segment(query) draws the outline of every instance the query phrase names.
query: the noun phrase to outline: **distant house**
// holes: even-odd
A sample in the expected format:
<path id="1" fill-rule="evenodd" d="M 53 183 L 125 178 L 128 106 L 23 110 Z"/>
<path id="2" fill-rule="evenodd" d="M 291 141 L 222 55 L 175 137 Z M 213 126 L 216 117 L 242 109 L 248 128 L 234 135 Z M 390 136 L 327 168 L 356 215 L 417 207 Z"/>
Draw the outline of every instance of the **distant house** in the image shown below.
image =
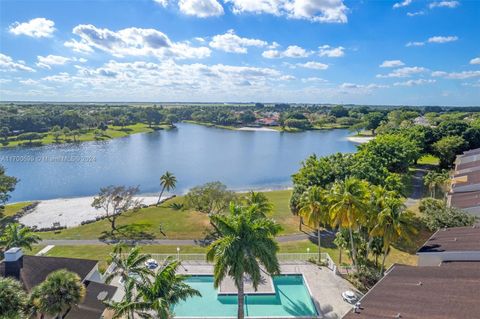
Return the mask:
<path id="1" fill-rule="evenodd" d="M 432 126 L 429 122 L 425 116 L 420 116 L 418 117 L 417 117 L 413 120 L 414 124 L 423 126 L 430 127 Z"/>
<path id="2" fill-rule="evenodd" d="M 279 124 L 278 119 L 277 119 L 270 117 L 266 117 L 258 119 L 255 122 L 256 124 L 264 126 L 278 126 Z"/>
<path id="3" fill-rule="evenodd" d="M 50 257 L 38 256 L 24 256 L 20 248 L 12 248 L 5 252 L 5 258 L 0 264 L 0 276 L 7 277 L 14 277 L 22 283 L 26 291 L 30 292 L 33 288 L 45 280 L 48 275 L 57 270 L 64 269 L 78 274 L 86 288 L 86 295 L 83 303 L 69 310 L 63 319 L 95 319 L 106 318 L 106 307 L 103 302 L 107 300 L 113 300 L 120 301 L 122 292 L 114 286 L 108 285 L 102 282 L 102 277 L 98 270 L 98 262 L 93 260 L 69 258 Z"/>
<path id="4" fill-rule="evenodd" d="M 382 279 L 366 294 L 362 297 L 357 306 L 345 315 L 343 319 L 374 319 L 393 318 L 424 319 L 428 318 L 443 319 L 455 319 L 480 318 L 480 304 L 478 300 L 478 292 L 480 288 L 480 229 L 477 225 L 473 227 L 460 227 L 437 231 L 420 249 L 417 253 L 419 257 L 418 266 L 394 265 L 390 268 Z"/>

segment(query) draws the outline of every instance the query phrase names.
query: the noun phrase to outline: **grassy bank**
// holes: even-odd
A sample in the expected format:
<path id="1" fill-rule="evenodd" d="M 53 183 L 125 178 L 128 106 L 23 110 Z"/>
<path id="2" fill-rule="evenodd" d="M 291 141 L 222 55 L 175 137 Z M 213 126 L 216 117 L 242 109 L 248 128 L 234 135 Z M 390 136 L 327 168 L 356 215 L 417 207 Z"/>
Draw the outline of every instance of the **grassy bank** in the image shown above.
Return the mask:
<path id="1" fill-rule="evenodd" d="M 160 129 L 169 129 L 173 127 L 169 125 L 161 125 L 153 127 L 150 127 L 146 124 L 138 123 L 136 124 L 122 127 L 118 126 L 110 126 L 105 131 L 101 131 L 101 134 L 95 134 L 96 129 L 89 129 L 74 137 L 61 135 L 59 139 L 55 140 L 54 136 L 50 133 L 44 133 L 42 139 L 33 139 L 31 145 L 40 145 L 59 144 L 81 142 L 105 140 L 128 136 L 133 134 L 151 132 Z M 25 145 L 28 146 L 29 141 L 23 140 L 16 140 L 16 136 L 9 137 L 8 144 L 0 144 L 0 147 L 13 147 Z"/>
<path id="2" fill-rule="evenodd" d="M 120 233 L 127 238 L 150 239 L 157 238 L 162 239 L 166 238 L 171 239 L 202 239 L 210 228 L 209 217 L 205 214 L 188 210 L 175 210 L 169 207 L 173 203 L 183 203 L 183 197 L 179 196 L 158 207 L 150 207 L 142 209 L 136 212 L 130 212 L 123 215 L 117 219 L 117 223 Z M 291 194 L 290 190 L 272 191 L 266 194 L 275 207 L 271 217 L 281 224 L 283 228 L 282 234 L 292 234 L 298 232 L 298 217 L 291 215 L 289 208 L 289 199 Z M 50 232 L 42 233 L 41 236 L 46 239 L 95 239 L 100 238 L 110 231 L 110 225 L 107 219 L 93 223 L 56 232 Z M 162 235 L 163 231 L 167 236 Z"/>

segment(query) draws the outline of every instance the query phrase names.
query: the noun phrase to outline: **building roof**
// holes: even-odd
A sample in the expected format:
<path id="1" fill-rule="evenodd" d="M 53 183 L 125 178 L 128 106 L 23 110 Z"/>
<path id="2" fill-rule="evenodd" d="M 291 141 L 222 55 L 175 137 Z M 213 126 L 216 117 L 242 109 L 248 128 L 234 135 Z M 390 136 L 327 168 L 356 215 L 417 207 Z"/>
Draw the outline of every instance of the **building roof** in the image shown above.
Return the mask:
<path id="1" fill-rule="evenodd" d="M 480 227 L 476 226 L 470 226 L 468 227 L 458 227 L 443 229 L 439 230 L 431 236 L 427 242 L 418 250 L 418 253 L 444 252 L 467 251 L 480 251 Z M 478 263 L 478 267 L 480 268 L 480 263 Z"/>
<path id="2" fill-rule="evenodd" d="M 480 191 L 474 191 L 470 192 L 458 193 L 453 193 L 449 194 L 450 199 L 449 202 L 451 207 L 461 208 L 459 209 L 471 208 L 480 206 Z"/>
<path id="3" fill-rule="evenodd" d="M 464 152 L 463 154 L 469 156 L 467 155 L 471 155 L 480 154 L 480 148 L 475 149 L 469 150 Z"/>
<path id="4" fill-rule="evenodd" d="M 97 319 L 101 317 L 105 309 L 104 301 L 111 299 L 115 293 L 117 289 L 116 287 L 104 284 L 94 282 L 86 281 L 86 289 L 87 289 L 85 298 L 82 304 L 78 305 L 78 307 L 72 308 L 65 317 L 65 319 Z"/>
<path id="5" fill-rule="evenodd" d="M 473 161 L 465 163 L 460 163 L 456 165 L 455 170 L 458 171 L 466 169 L 475 167 L 479 167 L 480 165 L 480 159 L 476 161 Z"/>
<path id="6" fill-rule="evenodd" d="M 478 184 L 480 183 L 480 170 L 461 174 L 459 174 L 455 175 L 453 179 L 452 178 L 453 187 L 457 186 L 459 187 L 467 185 L 471 185 Z"/>
<path id="7" fill-rule="evenodd" d="M 43 282 L 50 273 L 57 270 L 64 269 L 78 274 L 82 280 L 91 272 L 98 262 L 94 260 L 67 258 L 57 257 L 31 256 L 25 255 L 23 258 L 23 266 L 20 274 L 21 280 L 28 292 L 35 286 Z M 0 275 L 4 277 L 4 263 L 0 263 Z"/>
<path id="8" fill-rule="evenodd" d="M 361 300 L 361 308 L 359 313 L 349 312 L 343 319 L 367 319 L 401 318 L 418 319 L 422 318 L 451 319 L 478 318 L 480 313 L 480 304 L 478 300 L 478 291 L 480 287 L 480 262 L 447 262 L 440 266 L 422 267 L 399 265 L 394 265 L 385 277 L 376 284 Z"/>

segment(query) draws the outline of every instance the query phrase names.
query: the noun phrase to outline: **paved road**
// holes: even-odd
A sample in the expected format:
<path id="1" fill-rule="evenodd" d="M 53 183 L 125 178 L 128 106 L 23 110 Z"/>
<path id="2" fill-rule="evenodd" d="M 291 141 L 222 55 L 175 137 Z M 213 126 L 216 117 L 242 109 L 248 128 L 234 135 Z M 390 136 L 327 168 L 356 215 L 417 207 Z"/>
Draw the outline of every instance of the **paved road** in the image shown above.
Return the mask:
<path id="1" fill-rule="evenodd" d="M 193 245 L 202 245 L 206 243 L 201 240 L 187 240 L 165 239 L 156 239 L 154 240 L 135 240 L 129 241 L 132 243 L 146 245 L 174 245 L 178 246 Z M 86 245 L 104 245 L 113 244 L 116 242 L 110 241 L 102 241 L 97 239 L 85 240 L 44 240 L 40 243 L 44 245 L 66 246 L 71 245 L 75 246 Z M 294 235 L 281 236 L 277 237 L 278 242 L 291 242 L 303 240 L 310 238 L 308 234 L 296 234 Z"/>
<path id="2" fill-rule="evenodd" d="M 418 203 L 421 198 L 423 198 L 424 185 L 423 178 L 427 172 L 428 168 L 428 166 L 422 165 L 420 166 L 419 166 L 417 170 L 416 170 L 412 180 L 412 191 L 410 195 L 405 202 L 406 207 L 410 207 Z"/>

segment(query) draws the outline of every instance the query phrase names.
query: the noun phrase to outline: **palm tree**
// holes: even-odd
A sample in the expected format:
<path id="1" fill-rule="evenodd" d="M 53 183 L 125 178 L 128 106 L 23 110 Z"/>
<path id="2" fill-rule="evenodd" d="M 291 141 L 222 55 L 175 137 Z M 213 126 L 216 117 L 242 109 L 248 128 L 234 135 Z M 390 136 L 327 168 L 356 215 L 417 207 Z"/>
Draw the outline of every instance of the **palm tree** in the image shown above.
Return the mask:
<path id="1" fill-rule="evenodd" d="M 271 213 L 273 209 L 273 205 L 272 204 L 264 193 L 258 192 L 250 191 L 246 197 L 245 196 L 245 201 L 246 205 L 251 207 L 254 206 L 256 211 L 264 215 L 265 216 L 270 213 Z"/>
<path id="2" fill-rule="evenodd" d="M 148 309 L 155 312 L 157 318 L 172 318 L 171 307 L 181 301 L 194 296 L 202 296 L 199 292 L 185 283 L 186 276 L 175 274 L 181 262 L 167 260 L 163 267 L 158 271 L 152 281 L 147 281 L 141 284 L 137 288 L 144 304 L 148 305 Z"/>
<path id="3" fill-rule="evenodd" d="M 219 231 L 220 237 L 209 246 L 207 252 L 207 260 L 214 263 L 214 286 L 217 288 L 227 275 L 232 278 L 238 290 L 238 319 L 244 319 L 244 278 L 247 274 L 251 279 L 254 288 L 257 289 L 261 279 L 261 275 L 260 264 L 270 275 L 279 274 L 280 268 L 276 254 L 278 251 L 278 245 L 274 238 L 281 228 L 276 222 L 271 219 L 260 217 L 253 210 L 244 208 L 234 209 L 231 204 L 229 214 L 225 215 L 216 214 L 211 216 L 211 221 Z"/>
<path id="4" fill-rule="evenodd" d="M 409 211 L 405 211 L 405 206 L 401 199 L 389 197 L 385 201 L 385 208 L 379 213 L 377 224 L 372 230 L 371 235 L 381 237 L 383 240 L 383 255 L 381 267 L 381 273 L 383 274 L 386 256 L 388 255 L 391 244 L 399 240 L 399 239 L 410 240 L 411 236 L 416 233 L 416 229 L 414 227 L 412 222 L 413 218 L 413 214 Z"/>
<path id="5" fill-rule="evenodd" d="M 27 307 L 27 302 L 28 300 L 27 295 L 24 290 L 21 283 L 16 280 L 12 278 L 0 278 L 0 318 L 17 318 L 17 319 L 25 317 L 25 311 Z"/>
<path id="6" fill-rule="evenodd" d="M 112 261 L 117 267 L 105 277 L 105 282 L 109 283 L 117 276 L 121 278 L 124 283 L 133 280 L 138 283 L 148 280 L 148 276 L 152 276 L 154 273 L 145 266 L 145 262 L 152 257 L 147 254 L 142 254 L 139 247 L 132 248 L 128 253 L 124 252 L 125 245 L 117 244 L 114 249 L 114 251 L 110 255 Z"/>
<path id="7" fill-rule="evenodd" d="M 31 295 L 31 302 L 36 312 L 40 313 L 42 318 L 46 315 L 52 316 L 55 318 L 62 318 L 62 315 L 70 308 L 82 302 L 86 292 L 86 288 L 81 281 L 80 277 L 75 273 L 63 269 L 50 273 L 44 281 L 33 289 Z"/>
<path id="8" fill-rule="evenodd" d="M 134 280 L 129 280 L 126 282 L 124 282 L 125 295 L 122 301 L 117 302 L 112 300 L 105 302 L 106 306 L 113 311 L 112 319 L 123 318 L 127 319 L 146 318 L 154 318 L 148 313 L 149 309 L 149 304 L 143 301 L 139 295 L 135 295 L 135 286 L 136 284 Z"/>
<path id="9" fill-rule="evenodd" d="M 357 229 L 362 220 L 363 221 L 367 210 L 366 199 L 368 184 L 364 181 L 352 177 L 348 177 L 343 181 L 336 181 L 333 185 L 330 193 L 328 197 L 331 204 L 330 209 L 330 215 L 333 226 L 337 226 L 341 229 L 348 229 L 350 238 L 351 252 L 353 265 L 357 267 L 357 257 L 353 235 L 353 229 Z"/>
<path id="10" fill-rule="evenodd" d="M 169 191 L 175 188 L 176 186 L 177 181 L 175 176 L 171 173 L 167 171 L 160 177 L 160 184 L 162 187 L 157 203 L 157 205 L 161 203 L 161 198 L 165 190 Z"/>
<path id="11" fill-rule="evenodd" d="M 321 260 L 321 230 L 324 225 L 329 223 L 329 205 L 326 192 L 321 187 L 317 186 L 311 186 L 301 197 L 299 209 L 299 213 L 310 227 L 317 228 L 318 247 L 319 259 L 319 263 Z"/>
<path id="12" fill-rule="evenodd" d="M 5 247 L 5 251 L 13 247 L 25 248 L 29 250 L 32 250 L 32 245 L 37 243 L 42 239 L 34 233 L 30 228 L 23 226 L 18 223 L 13 223 L 7 225 L 4 230 L 4 234 L 0 239 L 0 245 Z"/>

